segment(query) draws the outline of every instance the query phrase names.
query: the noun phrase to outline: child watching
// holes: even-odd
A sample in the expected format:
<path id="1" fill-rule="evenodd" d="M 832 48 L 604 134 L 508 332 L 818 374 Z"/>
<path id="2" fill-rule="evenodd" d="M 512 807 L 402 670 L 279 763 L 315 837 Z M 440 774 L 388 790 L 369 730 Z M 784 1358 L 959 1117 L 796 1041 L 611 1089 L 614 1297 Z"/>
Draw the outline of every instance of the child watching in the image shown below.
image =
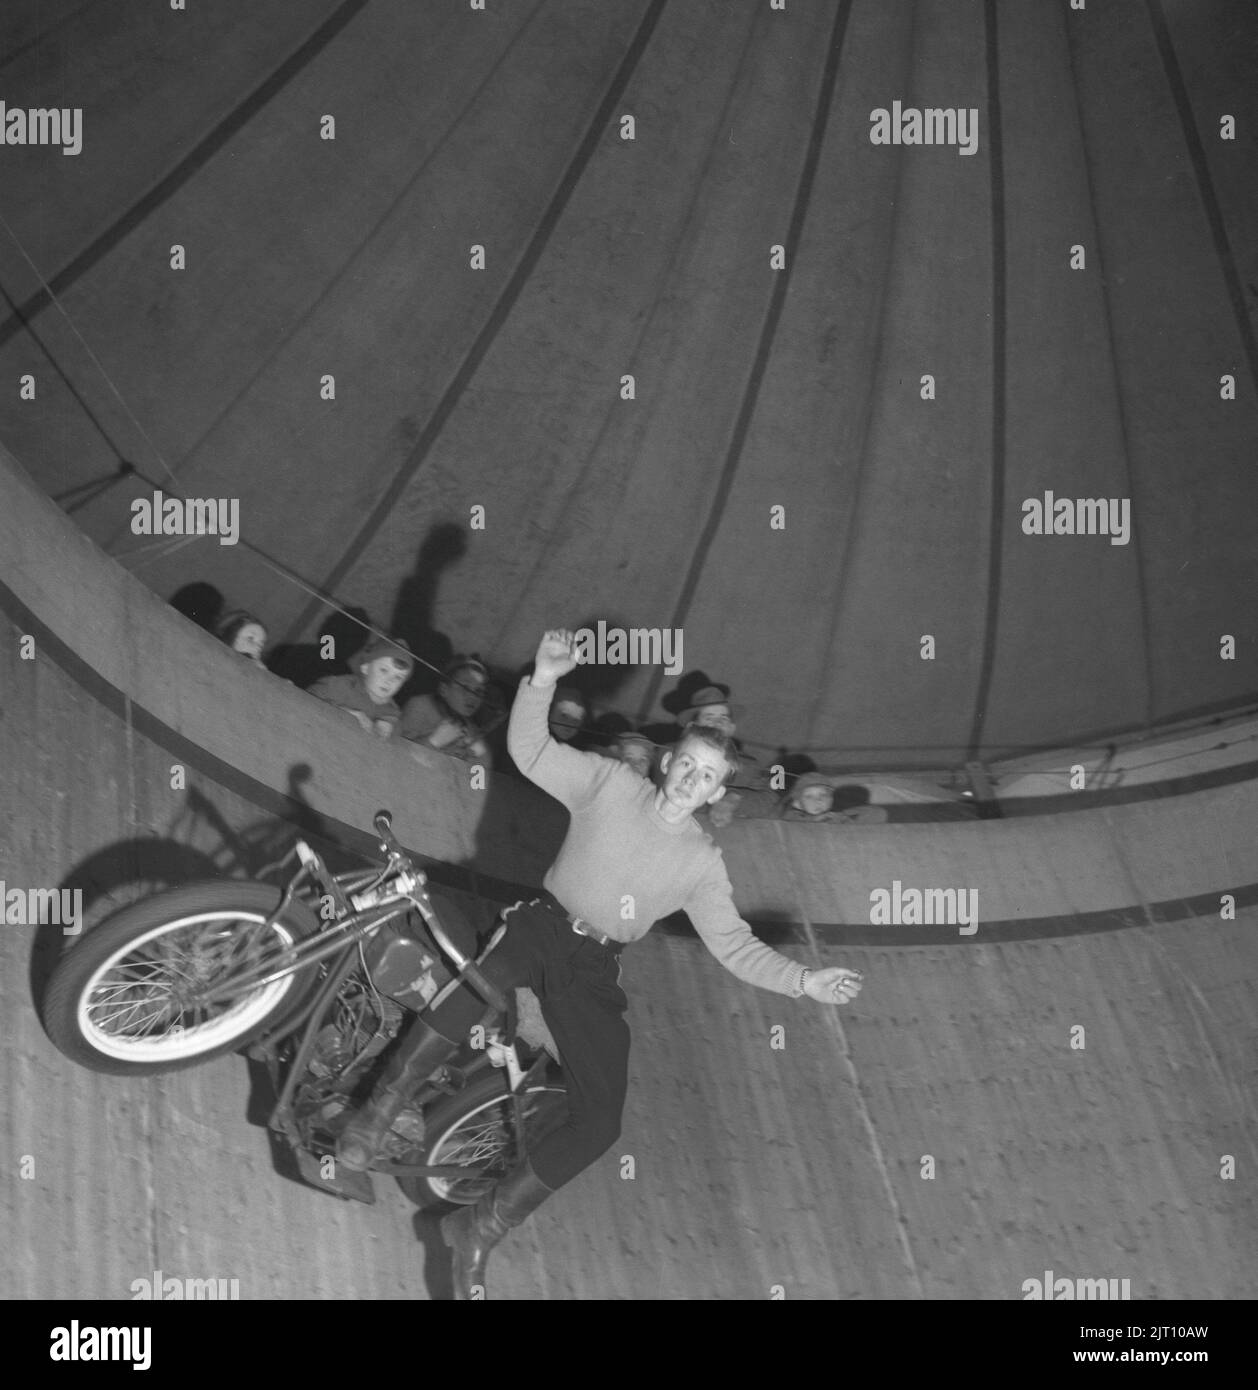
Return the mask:
<path id="1" fill-rule="evenodd" d="M 215 635 L 235 652 L 261 665 L 263 651 L 266 645 L 267 633 L 265 626 L 249 613 L 243 610 L 235 610 L 222 617 L 215 629 Z"/>
<path id="2" fill-rule="evenodd" d="M 413 669 L 414 659 L 404 641 L 374 637 L 355 659 L 353 674 L 324 677 L 310 686 L 310 693 L 344 710 L 364 728 L 382 738 L 390 737 L 399 723 L 401 711 L 392 697 L 399 691 Z"/>
<path id="3" fill-rule="evenodd" d="M 785 797 L 784 818 L 829 823 L 862 824 L 884 823 L 888 818 L 886 809 L 871 805 L 869 789 L 859 784 L 836 785 L 821 773 L 800 776 Z"/>

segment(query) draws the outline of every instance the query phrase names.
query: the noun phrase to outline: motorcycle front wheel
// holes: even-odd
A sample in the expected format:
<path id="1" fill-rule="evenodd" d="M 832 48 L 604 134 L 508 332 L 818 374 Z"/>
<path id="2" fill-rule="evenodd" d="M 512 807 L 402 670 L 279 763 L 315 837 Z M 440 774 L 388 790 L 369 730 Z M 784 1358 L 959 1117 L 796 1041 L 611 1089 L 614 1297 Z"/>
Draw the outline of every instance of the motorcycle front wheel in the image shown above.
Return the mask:
<path id="1" fill-rule="evenodd" d="M 43 1020 L 50 1039 L 70 1059 L 94 1071 L 119 1075 L 158 1074 L 188 1068 L 243 1047 L 300 1007 L 320 968 L 314 964 L 263 985 L 248 983 L 216 1003 L 198 1002 L 199 990 L 229 983 L 233 973 L 266 962 L 281 968 L 285 950 L 319 930 L 314 913 L 300 901 L 291 902 L 280 919 L 265 927 L 281 898 L 279 888 L 247 881 L 215 880 L 171 889 L 122 908 L 91 931 L 56 965 L 44 997 Z"/>

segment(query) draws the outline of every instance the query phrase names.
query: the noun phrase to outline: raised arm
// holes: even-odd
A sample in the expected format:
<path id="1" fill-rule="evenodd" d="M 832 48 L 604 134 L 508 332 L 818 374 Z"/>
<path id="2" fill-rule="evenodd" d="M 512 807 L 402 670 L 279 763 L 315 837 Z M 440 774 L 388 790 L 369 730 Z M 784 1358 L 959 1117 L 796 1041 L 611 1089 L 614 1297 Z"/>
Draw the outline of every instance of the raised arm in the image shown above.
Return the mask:
<path id="1" fill-rule="evenodd" d="M 532 676 L 521 680 L 511 712 L 508 728 L 508 749 L 520 772 L 571 809 L 580 804 L 592 793 L 600 775 L 606 776 L 609 760 L 567 747 L 551 737 L 548 726 L 548 714 L 555 684 L 578 664 L 573 650 L 574 634 L 567 630 L 552 630 L 545 633 L 537 649 Z"/>

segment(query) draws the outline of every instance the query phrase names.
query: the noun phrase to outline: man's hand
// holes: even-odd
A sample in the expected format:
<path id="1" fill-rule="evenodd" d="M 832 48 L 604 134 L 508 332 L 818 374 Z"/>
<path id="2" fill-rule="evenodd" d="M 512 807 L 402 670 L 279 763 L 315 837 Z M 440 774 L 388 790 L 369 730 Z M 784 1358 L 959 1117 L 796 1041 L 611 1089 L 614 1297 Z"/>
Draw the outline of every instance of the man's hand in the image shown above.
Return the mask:
<path id="1" fill-rule="evenodd" d="M 575 634 L 570 630 L 549 630 L 544 634 L 537 649 L 531 683 L 536 688 L 546 688 L 552 686 L 561 678 L 573 670 L 578 663 L 574 651 Z"/>
<path id="2" fill-rule="evenodd" d="M 812 970 L 805 985 L 805 994 L 819 1002 L 837 1004 L 849 1003 L 860 991 L 864 978 L 857 972 L 839 966 L 817 970 Z"/>

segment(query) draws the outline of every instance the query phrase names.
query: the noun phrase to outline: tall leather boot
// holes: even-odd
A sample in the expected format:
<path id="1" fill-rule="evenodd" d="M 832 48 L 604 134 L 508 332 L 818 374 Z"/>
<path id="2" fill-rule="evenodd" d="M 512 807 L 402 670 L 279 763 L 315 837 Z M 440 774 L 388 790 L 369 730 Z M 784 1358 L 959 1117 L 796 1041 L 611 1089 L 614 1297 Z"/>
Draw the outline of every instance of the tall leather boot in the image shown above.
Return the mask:
<path id="1" fill-rule="evenodd" d="M 349 1119 L 338 1138 L 336 1152 L 337 1161 L 349 1171 L 364 1171 L 371 1165 L 394 1120 L 421 1083 L 456 1052 L 459 1046 L 428 1026 L 421 1017 L 416 1017 L 393 1055 L 367 1103 Z"/>
<path id="2" fill-rule="evenodd" d="M 539 1179 L 526 1160 L 509 1173 L 473 1207 L 469 1206 L 447 1216 L 441 1222 L 443 1238 L 452 1251 L 452 1276 L 455 1301 L 471 1301 L 475 1287 L 484 1288 L 485 1272 L 489 1253 L 510 1230 L 517 1226 L 555 1191 Z"/>

